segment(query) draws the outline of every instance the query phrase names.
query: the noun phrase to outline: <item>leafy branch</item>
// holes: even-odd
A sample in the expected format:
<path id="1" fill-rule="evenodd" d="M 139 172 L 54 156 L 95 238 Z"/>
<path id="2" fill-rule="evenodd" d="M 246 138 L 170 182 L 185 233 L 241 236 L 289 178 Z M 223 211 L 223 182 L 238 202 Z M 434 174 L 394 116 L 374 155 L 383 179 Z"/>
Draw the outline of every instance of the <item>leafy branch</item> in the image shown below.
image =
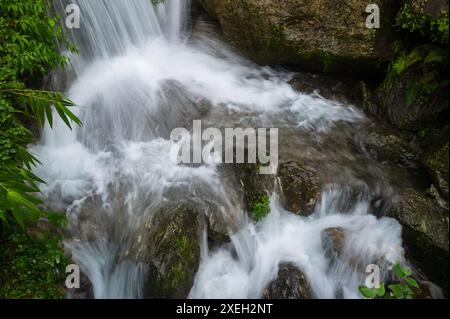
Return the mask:
<path id="1" fill-rule="evenodd" d="M 59 116 L 70 129 L 72 129 L 71 121 L 77 125 L 82 127 L 82 123 L 78 118 L 69 108 L 75 106 L 75 103 L 68 99 L 60 92 L 53 92 L 41 90 L 23 89 L 2 89 L 0 93 L 8 93 L 14 95 L 20 105 L 25 105 L 25 113 L 28 115 L 33 115 L 41 126 L 44 126 L 47 120 L 49 124 L 53 128 L 53 120 L 52 107 L 54 107 Z"/>

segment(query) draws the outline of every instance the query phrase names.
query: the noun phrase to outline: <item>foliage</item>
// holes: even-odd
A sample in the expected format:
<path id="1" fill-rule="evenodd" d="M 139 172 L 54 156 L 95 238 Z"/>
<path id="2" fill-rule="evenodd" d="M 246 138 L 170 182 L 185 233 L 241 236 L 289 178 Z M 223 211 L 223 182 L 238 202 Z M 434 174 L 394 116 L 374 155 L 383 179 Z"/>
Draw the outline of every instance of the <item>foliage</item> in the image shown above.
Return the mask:
<path id="1" fill-rule="evenodd" d="M 421 7 L 422 3 L 416 4 L 412 2 L 404 5 L 397 15 L 395 27 L 401 32 L 406 32 L 404 40 L 396 43 L 395 54 L 396 56 L 390 64 L 384 84 L 384 88 L 391 89 L 396 82 L 405 83 L 406 87 L 406 105 L 411 106 L 415 103 L 422 105 L 431 104 L 438 99 L 438 95 L 448 89 L 449 82 L 447 77 L 448 67 L 448 12 L 444 11 L 438 16 L 433 16 L 424 12 L 424 8 Z"/>
<path id="2" fill-rule="evenodd" d="M 263 220 L 270 212 L 271 211 L 270 206 L 270 198 L 266 195 L 261 195 L 258 200 L 255 200 L 255 201 L 251 203 L 251 208 L 253 213 L 253 217 L 256 222 L 259 222 Z"/>
<path id="3" fill-rule="evenodd" d="M 389 299 L 414 299 L 414 289 L 421 290 L 416 280 L 412 278 L 413 273 L 412 273 L 411 269 L 404 267 L 398 262 L 393 269 L 398 283 L 390 284 L 386 290 L 385 284 L 381 284 L 379 288 L 369 288 L 365 286 L 360 286 L 359 291 L 363 297 L 370 299 L 380 298 Z"/>
<path id="4" fill-rule="evenodd" d="M 444 45 L 448 45 L 449 35 L 449 19 L 448 12 L 442 13 L 437 19 L 420 12 L 417 12 L 410 4 L 406 4 L 399 12 L 396 19 L 396 26 L 413 34 L 417 34 L 424 38 L 430 39 L 432 42 Z"/>
<path id="5" fill-rule="evenodd" d="M 67 259 L 59 245 L 60 239 L 56 236 L 49 233 L 46 233 L 44 238 L 40 239 L 32 238 L 20 228 L 14 229 L 9 230 L 4 242 L 0 242 L 0 298 L 16 299 L 45 298 L 55 299 L 64 297 L 63 289 L 57 289 L 57 285 L 64 282 L 65 272 L 65 268 L 67 265 Z"/>
<path id="6" fill-rule="evenodd" d="M 44 203 L 35 196 L 39 191 L 38 184 L 45 182 L 32 173 L 32 167 L 40 162 L 26 149 L 26 145 L 33 142 L 33 136 L 30 130 L 22 123 L 35 123 L 41 127 L 47 122 L 53 126 L 53 109 L 71 129 L 73 123 L 81 125 L 80 120 L 68 109 L 74 104 L 59 92 L 51 92 L 31 89 L 27 87 L 37 79 L 44 76 L 52 69 L 66 66 L 67 58 L 59 53 L 59 47 L 67 47 L 71 50 L 76 51 L 65 39 L 57 16 L 51 16 L 47 13 L 51 2 L 47 0 L 1 0 L 0 5 L 0 155 L 0 223 L 8 224 L 15 223 L 24 226 L 27 222 L 35 220 L 44 214 L 39 207 Z"/>

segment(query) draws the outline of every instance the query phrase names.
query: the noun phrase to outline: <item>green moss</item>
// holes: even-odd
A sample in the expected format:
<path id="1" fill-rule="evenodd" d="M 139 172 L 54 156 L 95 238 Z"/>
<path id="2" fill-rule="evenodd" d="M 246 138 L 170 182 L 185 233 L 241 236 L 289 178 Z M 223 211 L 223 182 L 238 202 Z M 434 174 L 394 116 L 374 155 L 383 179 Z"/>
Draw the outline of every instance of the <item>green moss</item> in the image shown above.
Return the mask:
<path id="1" fill-rule="evenodd" d="M 187 278 L 187 275 L 185 271 L 185 264 L 189 265 L 195 263 L 195 259 L 194 248 L 192 244 L 187 236 L 183 236 L 176 239 L 174 244 L 174 248 L 178 256 L 180 261 L 171 267 L 168 276 L 168 280 L 171 288 L 174 289 L 178 288 L 180 285 L 184 283 Z"/>
<path id="2" fill-rule="evenodd" d="M 195 256 L 194 255 L 194 248 L 195 248 L 187 236 L 183 236 L 181 237 L 176 239 L 175 243 L 175 247 L 174 247 L 177 253 L 180 257 L 181 259 L 189 261 L 192 261 Z"/>
<path id="3" fill-rule="evenodd" d="M 185 273 L 183 264 L 181 262 L 172 267 L 169 273 L 168 279 L 170 283 L 170 287 L 173 289 L 179 288 L 178 287 L 185 281 L 186 277 L 186 273 Z"/>
<path id="4" fill-rule="evenodd" d="M 197 226 L 200 221 L 199 214 L 196 212 L 184 211 L 180 209 L 179 214 L 173 215 L 164 223 L 160 224 L 158 234 L 152 241 L 157 243 L 157 251 L 155 256 L 159 265 L 164 265 L 159 269 L 151 269 L 150 274 L 150 283 L 147 288 L 150 298 L 185 298 L 192 286 L 192 281 L 198 266 L 199 248 L 198 244 L 195 240 L 197 237 Z"/>
<path id="5" fill-rule="evenodd" d="M 19 229 L 16 229 L 1 236 L 6 239 L 0 243 L 0 298 L 15 299 L 57 299 L 64 298 L 64 288 L 58 289 L 58 285 L 62 288 L 65 277 L 65 268 L 67 264 L 67 260 L 60 245 L 60 239 L 50 234 L 46 233 L 43 239 L 37 240 L 31 237 Z"/>

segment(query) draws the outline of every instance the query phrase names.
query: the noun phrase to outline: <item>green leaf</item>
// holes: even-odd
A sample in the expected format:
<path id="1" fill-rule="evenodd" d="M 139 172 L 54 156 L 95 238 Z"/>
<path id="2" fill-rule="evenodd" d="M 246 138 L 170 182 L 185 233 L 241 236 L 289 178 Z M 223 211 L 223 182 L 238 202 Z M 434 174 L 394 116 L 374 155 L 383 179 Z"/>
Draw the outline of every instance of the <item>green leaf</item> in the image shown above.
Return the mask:
<path id="1" fill-rule="evenodd" d="M 446 54 L 444 50 L 438 49 L 434 49 L 436 50 L 432 50 L 426 57 L 424 61 L 425 64 L 429 64 L 434 63 L 438 64 L 443 63 L 446 59 Z"/>
<path id="2" fill-rule="evenodd" d="M 63 110 L 64 114 L 68 116 L 73 122 L 79 126 L 82 126 L 82 123 L 80 119 L 65 106 L 66 105 L 61 104 L 61 109 Z M 69 101 L 69 104 L 74 105 L 72 104 L 74 103 Z"/>
<path id="3" fill-rule="evenodd" d="M 394 265 L 394 273 L 398 278 L 402 279 L 407 276 L 401 264 L 399 263 L 398 263 Z"/>
<path id="4" fill-rule="evenodd" d="M 7 223 L 6 214 L 4 210 L 0 208 L 0 220 L 1 220 L 5 223 Z"/>
<path id="5" fill-rule="evenodd" d="M 382 283 L 378 289 L 376 289 L 376 293 L 378 297 L 383 297 L 386 293 L 385 285 L 383 284 Z"/>
<path id="6" fill-rule="evenodd" d="M 60 117 L 67 126 L 67 128 L 68 126 L 71 130 L 72 128 L 71 124 L 64 111 L 62 110 L 60 105 L 56 104 L 55 103 L 55 108 Z"/>
<path id="7" fill-rule="evenodd" d="M 392 65 L 392 70 L 396 73 L 394 74 L 399 75 L 403 73 L 406 69 L 406 59 L 403 55 L 403 57 L 401 57 L 395 61 L 394 62 Z"/>
<path id="8" fill-rule="evenodd" d="M 405 282 L 410 286 L 415 288 L 420 289 L 420 287 L 418 283 L 415 279 L 409 277 L 405 277 L 407 278 L 404 278 Z"/>
<path id="9" fill-rule="evenodd" d="M 22 205 L 30 209 L 35 211 L 39 211 L 35 204 L 37 204 L 35 202 L 31 201 L 29 195 L 28 195 L 14 191 L 8 191 L 7 196 L 8 200 L 13 203 L 18 205 Z"/>
<path id="10" fill-rule="evenodd" d="M 67 226 L 68 222 L 67 217 L 64 215 L 60 213 L 56 212 L 52 212 L 47 214 L 47 217 L 50 222 L 56 226 L 61 228 L 65 228 Z"/>
<path id="11" fill-rule="evenodd" d="M 399 284 L 393 284 L 388 287 L 391 291 L 393 295 L 396 299 L 403 299 L 404 297 L 404 291 L 401 285 Z"/>
<path id="12" fill-rule="evenodd" d="M 417 97 L 418 89 L 417 83 L 413 81 L 410 81 L 408 84 L 407 88 L 406 97 L 406 103 L 409 108 L 413 104 Z"/>
<path id="13" fill-rule="evenodd" d="M 372 289 L 365 286 L 359 286 L 358 291 L 359 289 L 360 294 L 364 297 L 368 299 L 374 299 L 377 295 L 377 289 Z"/>
<path id="14" fill-rule="evenodd" d="M 46 112 L 47 120 L 49 124 L 50 127 L 53 128 L 53 113 L 51 107 L 50 108 L 49 106 L 45 108 Z"/>

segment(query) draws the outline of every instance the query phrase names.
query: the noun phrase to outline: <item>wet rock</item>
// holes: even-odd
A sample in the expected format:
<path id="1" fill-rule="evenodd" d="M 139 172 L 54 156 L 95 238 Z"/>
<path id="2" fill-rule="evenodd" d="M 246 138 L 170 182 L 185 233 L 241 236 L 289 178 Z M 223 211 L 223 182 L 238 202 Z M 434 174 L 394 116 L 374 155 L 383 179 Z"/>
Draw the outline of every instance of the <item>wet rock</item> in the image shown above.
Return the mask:
<path id="1" fill-rule="evenodd" d="M 81 300 L 89 299 L 93 299 L 95 298 L 92 284 L 88 277 L 82 272 L 80 272 L 80 288 L 74 289 L 66 289 L 67 293 L 67 297 L 70 299 L 83 299 Z"/>
<path id="2" fill-rule="evenodd" d="M 299 270 L 296 266 L 289 264 L 284 264 L 280 266 L 277 279 L 270 283 L 263 293 L 263 299 L 311 299 L 311 288 L 308 281 L 303 272 Z"/>
<path id="3" fill-rule="evenodd" d="M 430 198 L 418 191 L 410 188 L 404 189 L 392 199 L 392 206 L 390 212 L 391 217 L 396 218 L 403 227 L 403 237 L 408 257 L 412 259 L 417 266 L 425 273 L 429 279 L 448 291 L 449 225 L 449 215 L 448 211 L 437 204 Z"/>
<path id="4" fill-rule="evenodd" d="M 76 234 L 75 237 L 71 237 L 71 240 L 76 240 L 90 242 L 100 241 L 107 242 L 109 241 L 109 234 L 112 226 L 107 209 L 103 206 L 103 202 L 99 195 L 95 195 L 89 197 L 82 201 L 76 203 L 68 208 L 69 223 L 68 230 L 70 234 Z M 76 218 L 70 218 L 70 216 L 76 216 Z"/>
<path id="5" fill-rule="evenodd" d="M 382 66 L 392 55 L 393 34 L 392 30 L 398 5 L 389 1 L 378 1 L 382 13 L 381 29 L 370 29 L 365 25 L 367 1 L 357 0 L 341 0 L 332 2 L 321 0 L 245 0 L 241 1 L 227 0 L 200 0 L 204 7 L 212 16 L 218 19 L 225 37 L 234 45 L 256 61 L 263 64 L 283 64 L 299 66 L 306 70 L 317 72 L 346 74 L 351 73 L 358 73 L 364 76 L 374 76 L 373 72 L 384 71 Z"/>
<path id="6" fill-rule="evenodd" d="M 418 83 L 427 76 L 427 71 L 420 66 L 415 66 L 410 68 L 403 73 L 392 83 L 384 82 L 377 90 L 375 94 L 375 102 L 377 107 L 371 110 L 372 114 L 383 120 L 385 120 L 394 126 L 403 130 L 418 131 L 422 128 L 430 126 L 432 127 L 437 123 L 443 122 L 447 118 L 448 112 L 448 103 L 449 97 L 447 88 L 439 89 L 431 93 L 424 93 L 420 87 L 416 87 L 417 95 L 414 100 L 408 101 L 411 87 L 414 83 Z"/>
<path id="7" fill-rule="evenodd" d="M 352 86 L 354 85 L 349 81 L 344 81 L 344 79 L 340 79 L 330 76 L 314 74 L 298 73 L 289 83 L 293 88 L 302 93 L 311 94 L 316 93 L 328 99 L 344 103 L 351 104 L 353 99 Z"/>
<path id="8" fill-rule="evenodd" d="M 252 203 L 259 201 L 261 197 L 271 193 L 275 190 L 275 177 L 272 175 L 266 175 L 260 174 L 260 164 L 245 163 L 243 164 L 234 164 L 233 167 L 237 180 L 241 184 L 244 196 L 244 202 L 248 211 L 252 211 Z"/>
<path id="9" fill-rule="evenodd" d="M 415 141 L 414 135 L 398 131 L 378 125 L 369 127 L 358 133 L 356 140 L 363 152 L 370 154 L 370 156 L 381 162 L 402 165 L 408 167 L 417 167 L 417 163 L 420 162 L 420 158 L 422 151 Z"/>
<path id="10" fill-rule="evenodd" d="M 293 162 L 284 163 L 280 165 L 278 174 L 283 194 L 281 201 L 284 208 L 299 215 L 308 216 L 312 214 L 321 193 L 321 179 L 316 169 L 311 165 L 305 162 L 297 161 Z"/>
<path id="11" fill-rule="evenodd" d="M 360 81 L 353 87 L 353 98 L 357 105 L 359 107 L 365 111 L 370 114 L 376 115 L 378 111 L 378 106 L 375 101 L 374 97 L 373 88 L 370 88 L 368 84 L 364 81 Z"/>
<path id="12" fill-rule="evenodd" d="M 183 299 L 187 298 L 199 266 L 200 258 L 200 242 L 202 226 L 202 219 L 199 213 L 189 208 L 181 205 L 173 208 L 164 208 L 155 216 L 149 229 L 153 230 L 146 240 L 146 246 L 147 250 L 144 255 L 144 259 L 149 267 L 149 273 L 147 282 L 145 283 L 144 294 L 144 298 L 166 298 Z"/>
<path id="13" fill-rule="evenodd" d="M 444 197 L 448 202 L 449 196 L 449 143 L 448 126 L 441 134 L 441 136 L 437 139 L 435 143 L 427 153 L 424 159 L 424 164 L 428 172 L 432 178 L 433 182 Z"/>
<path id="14" fill-rule="evenodd" d="M 344 251 L 345 245 L 345 230 L 341 228 L 329 228 L 322 231 L 321 236 L 321 240 L 323 249 L 326 257 L 332 259 L 332 260 L 339 259 L 342 255 Z"/>
<path id="15" fill-rule="evenodd" d="M 194 106 L 195 104 L 195 107 L 198 111 L 201 116 L 206 116 L 210 111 L 212 107 L 211 103 L 204 99 L 200 98 L 201 99 L 196 100 Z"/>

